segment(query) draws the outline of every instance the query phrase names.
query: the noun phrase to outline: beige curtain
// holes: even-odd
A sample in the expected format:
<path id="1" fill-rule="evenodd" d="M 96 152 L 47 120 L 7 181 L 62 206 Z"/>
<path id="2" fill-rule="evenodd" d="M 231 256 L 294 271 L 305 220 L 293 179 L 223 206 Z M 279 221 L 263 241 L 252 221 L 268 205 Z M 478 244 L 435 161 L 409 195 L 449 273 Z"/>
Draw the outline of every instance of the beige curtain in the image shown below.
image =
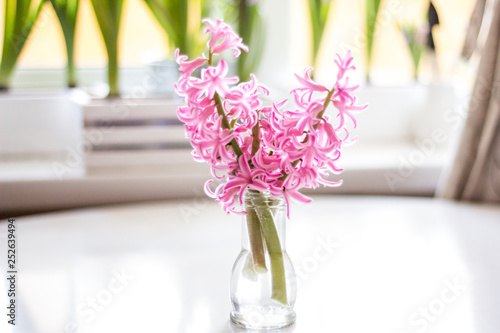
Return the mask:
<path id="1" fill-rule="evenodd" d="M 469 59 L 472 55 L 476 47 L 477 40 L 479 36 L 479 32 L 480 32 L 486 5 L 486 0 L 477 0 L 475 7 L 472 13 L 464 45 L 462 52 L 462 57 Z"/>
<path id="2" fill-rule="evenodd" d="M 483 47 L 481 58 L 468 112 L 457 153 L 450 173 L 443 190 L 438 196 L 450 199 L 457 199 L 494 202 L 500 202 L 500 48 L 500 1 L 496 1 L 492 20 L 484 48 Z"/>

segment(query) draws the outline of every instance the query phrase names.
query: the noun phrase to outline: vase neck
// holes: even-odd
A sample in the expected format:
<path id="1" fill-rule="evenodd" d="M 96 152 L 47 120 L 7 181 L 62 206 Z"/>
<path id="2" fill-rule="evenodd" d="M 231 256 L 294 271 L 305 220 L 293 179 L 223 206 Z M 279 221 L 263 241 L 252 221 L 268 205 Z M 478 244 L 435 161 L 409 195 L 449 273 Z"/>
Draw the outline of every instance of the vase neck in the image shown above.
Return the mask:
<path id="1" fill-rule="evenodd" d="M 283 219 L 276 222 L 275 220 L 275 223 L 282 250 L 286 250 L 286 226 L 285 219 Z M 248 222 L 246 218 L 247 217 L 244 217 L 242 222 L 241 229 L 242 230 L 241 239 L 242 249 L 249 250 L 250 250 L 249 232 L 248 227 Z"/>
<path id="2" fill-rule="evenodd" d="M 281 247 L 284 251 L 286 242 L 286 203 L 283 197 L 276 198 L 268 193 L 264 192 L 251 191 L 247 190 L 244 197 L 244 209 L 246 213 L 243 218 L 242 231 L 242 248 L 249 250 L 250 248 L 250 234 L 248 233 L 259 231 L 255 227 L 256 222 L 260 226 L 271 218 L 279 239 Z"/>

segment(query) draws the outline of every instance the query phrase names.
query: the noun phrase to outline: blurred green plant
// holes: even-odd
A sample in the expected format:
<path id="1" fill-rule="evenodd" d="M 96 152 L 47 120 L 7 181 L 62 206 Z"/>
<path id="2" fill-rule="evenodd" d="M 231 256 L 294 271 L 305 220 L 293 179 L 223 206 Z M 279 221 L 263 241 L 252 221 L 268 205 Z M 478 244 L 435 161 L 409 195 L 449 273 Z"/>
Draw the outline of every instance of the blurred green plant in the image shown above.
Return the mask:
<path id="1" fill-rule="evenodd" d="M 74 47 L 76 23 L 79 4 L 79 0 L 50 0 L 59 20 L 64 35 L 67 58 L 67 83 L 68 87 L 75 87 L 77 83 L 74 59 Z"/>
<path id="2" fill-rule="evenodd" d="M 333 2 L 332 0 L 308 0 L 310 20 L 311 21 L 312 35 L 313 46 L 312 49 L 312 64 L 313 68 L 316 68 L 317 57 L 321 43 L 329 12 Z"/>
<path id="3" fill-rule="evenodd" d="M 108 97 L 119 96 L 119 81 L 118 42 L 120 24 L 124 0 L 91 0 L 91 1 L 96 17 L 105 45 L 108 57 L 108 76 L 109 92 Z"/>
<path id="4" fill-rule="evenodd" d="M 418 71 L 421 58 L 425 51 L 427 47 L 427 38 L 429 29 L 428 29 L 427 25 L 422 25 L 418 26 L 414 24 L 402 24 L 398 23 L 399 30 L 403 33 L 404 36 L 411 55 L 413 66 L 413 76 L 416 81 L 418 78 Z"/>
<path id="5" fill-rule="evenodd" d="M 244 52 L 237 58 L 237 74 L 242 82 L 250 80 L 250 74 L 256 71 L 262 57 L 265 41 L 265 29 L 264 22 L 260 13 L 258 0 L 221 0 L 219 11 L 222 7 L 224 21 L 228 22 L 236 28 L 239 36 L 243 39 L 243 43 L 248 46 L 251 52 Z"/>
<path id="6" fill-rule="evenodd" d="M 204 41 L 202 37 L 201 24 L 202 18 L 206 17 L 209 11 L 209 6 L 208 1 L 202 0 L 144 0 L 166 33 L 170 43 L 170 51 L 178 47 L 181 54 L 187 55 L 191 58 L 201 53 L 204 48 Z"/>
<path id="7" fill-rule="evenodd" d="M 3 37 L 2 57 L 0 65 L 0 90 L 4 90 L 9 88 L 11 78 L 19 56 L 32 29 L 40 12 L 45 0 L 5 0 L 4 39 Z"/>
<path id="8" fill-rule="evenodd" d="M 238 60 L 238 75 L 242 81 L 248 81 L 250 78 L 250 74 L 256 71 L 260 62 L 263 53 L 264 45 L 264 24 L 259 9 L 257 1 L 242 0 L 238 0 L 238 32 L 244 43 L 253 51 L 249 53 L 243 51 Z"/>
<path id="9" fill-rule="evenodd" d="M 365 23 L 366 45 L 366 50 L 367 54 L 366 63 L 367 67 L 366 69 L 367 81 L 370 82 L 370 73 L 371 69 L 372 55 L 376 26 L 378 13 L 379 11 L 381 0 L 365 0 Z"/>

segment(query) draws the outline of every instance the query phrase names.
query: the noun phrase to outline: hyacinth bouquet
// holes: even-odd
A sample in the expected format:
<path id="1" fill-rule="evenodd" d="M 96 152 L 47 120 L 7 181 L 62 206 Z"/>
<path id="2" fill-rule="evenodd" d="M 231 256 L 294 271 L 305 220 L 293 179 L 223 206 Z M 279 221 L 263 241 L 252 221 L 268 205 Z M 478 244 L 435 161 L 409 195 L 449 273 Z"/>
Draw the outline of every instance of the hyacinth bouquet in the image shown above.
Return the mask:
<path id="1" fill-rule="evenodd" d="M 296 75 L 298 86 L 292 90 L 290 99 L 264 105 L 260 96 L 269 95 L 269 90 L 259 83 L 253 73 L 249 82 L 239 82 L 238 77 L 228 77 L 228 63 L 219 56 L 225 51 L 231 50 L 235 58 L 248 49 L 239 36 L 223 21 L 203 20 L 207 27 L 205 31 L 208 35 L 208 54 L 192 60 L 176 51 L 176 60 L 179 66 L 180 77 L 175 86 L 177 93 L 185 99 L 185 105 L 178 107 L 178 118 L 185 124 L 186 134 L 193 148 L 192 155 L 196 161 L 209 163 L 213 178 L 205 183 L 205 191 L 208 196 L 217 200 L 227 213 L 246 214 L 252 259 L 252 267 L 256 274 L 264 274 L 270 269 L 272 276 L 272 299 L 284 305 L 288 304 L 283 259 L 270 205 L 265 200 L 266 196 L 285 199 L 287 206 L 287 215 L 289 215 L 289 201 L 310 202 L 309 198 L 298 192 L 302 188 L 315 188 L 319 186 L 339 186 L 342 182 L 328 180 L 329 174 L 338 174 L 343 170 L 335 165 L 341 155 L 342 146 L 355 141 L 347 129 L 356 127 L 355 112 L 363 110 L 366 106 L 356 106 L 356 99 L 352 94 L 358 86 L 350 85 L 346 72 L 353 69 L 350 51 L 343 57 L 337 55 L 338 72 L 330 89 L 313 81 L 308 74 L 313 68 L 306 69 L 302 75 Z M 251 191 L 254 202 L 261 200 L 262 205 L 256 204 L 246 211 L 242 209 L 245 191 Z M 334 116 L 326 114 L 327 109 L 334 111 Z M 265 255 L 267 251 L 269 258 L 266 265 Z"/>

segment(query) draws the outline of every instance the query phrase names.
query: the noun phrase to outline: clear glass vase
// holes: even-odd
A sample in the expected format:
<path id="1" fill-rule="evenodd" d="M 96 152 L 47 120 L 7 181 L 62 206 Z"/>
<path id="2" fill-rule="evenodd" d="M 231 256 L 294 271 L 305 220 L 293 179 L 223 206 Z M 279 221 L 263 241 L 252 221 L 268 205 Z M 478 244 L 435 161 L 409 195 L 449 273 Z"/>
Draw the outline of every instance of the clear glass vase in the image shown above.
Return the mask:
<path id="1" fill-rule="evenodd" d="M 256 329 L 270 329 L 284 327 L 294 323 L 296 317 L 293 308 L 296 297 L 296 275 L 291 261 L 286 251 L 285 243 L 286 204 L 284 198 L 275 198 L 268 193 L 246 190 L 244 197 L 244 208 L 247 214 L 243 217 L 242 230 L 242 249 L 233 266 L 230 290 L 233 310 L 230 315 L 232 323 L 245 328 Z"/>

